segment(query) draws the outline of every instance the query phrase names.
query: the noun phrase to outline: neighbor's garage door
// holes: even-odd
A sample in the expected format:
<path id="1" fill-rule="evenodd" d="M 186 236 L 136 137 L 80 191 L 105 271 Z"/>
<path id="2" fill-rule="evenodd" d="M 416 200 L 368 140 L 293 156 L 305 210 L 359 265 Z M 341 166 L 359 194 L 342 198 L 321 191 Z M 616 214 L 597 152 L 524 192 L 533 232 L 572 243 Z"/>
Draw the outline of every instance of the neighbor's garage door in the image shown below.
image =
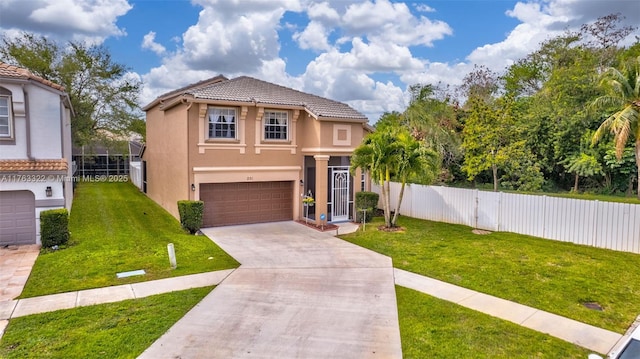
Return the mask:
<path id="1" fill-rule="evenodd" d="M 200 198 L 204 203 L 203 227 L 207 227 L 292 220 L 292 212 L 293 200 L 292 196 L 293 182 L 289 181 L 281 181 L 277 182 L 258 182 L 236 183 L 200 184 Z"/>
<path id="2" fill-rule="evenodd" d="M 28 191 L 0 191 L 0 246 L 24 244 L 36 244 L 35 208 L 35 198 L 32 192 Z"/>

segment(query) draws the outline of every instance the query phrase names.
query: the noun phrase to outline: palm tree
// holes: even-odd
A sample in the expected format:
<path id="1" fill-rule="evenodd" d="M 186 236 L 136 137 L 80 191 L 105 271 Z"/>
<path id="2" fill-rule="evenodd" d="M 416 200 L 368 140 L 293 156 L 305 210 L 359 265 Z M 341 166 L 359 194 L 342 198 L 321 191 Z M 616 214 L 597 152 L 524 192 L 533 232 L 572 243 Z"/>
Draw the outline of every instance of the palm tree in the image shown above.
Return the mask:
<path id="1" fill-rule="evenodd" d="M 390 182 L 395 160 L 398 145 L 395 139 L 395 132 L 391 127 L 377 131 L 366 136 L 361 145 L 354 150 L 351 160 L 350 172 L 354 173 L 355 169 L 359 168 L 370 173 L 372 180 L 380 186 L 386 227 L 392 227 L 390 212 Z"/>
<path id="2" fill-rule="evenodd" d="M 401 186 L 397 204 L 393 218 L 391 221 L 391 226 L 396 226 L 398 216 L 403 198 L 406 183 L 414 176 L 418 176 L 422 182 L 429 183 L 435 176 L 438 170 L 438 154 L 434 151 L 424 146 L 422 142 L 418 141 L 411 136 L 408 131 L 404 130 L 398 132 L 396 136 L 398 145 L 396 158 L 394 179 L 400 182 Z"/>
<path id="3" fill-rule="evenodd" d="M 640 198 L 640 86 L 640 55 L 623 66 L 622 71 L 615 68 L 609 68 L 601 75 L 600 84 L 606 94 L 594 100 L 590 106 L 601 109 L 615 108 L 619 110 L 608 117 L 600 126 L 594 134 L 592 141 L 594 144 L 600 140 L 606 131 L 610 131 L 614 136 L 616 156 L 619 160 L 629 139 L 635 137 L 635 147 L 636 165 L 638 169 L 638 200 Z"/>

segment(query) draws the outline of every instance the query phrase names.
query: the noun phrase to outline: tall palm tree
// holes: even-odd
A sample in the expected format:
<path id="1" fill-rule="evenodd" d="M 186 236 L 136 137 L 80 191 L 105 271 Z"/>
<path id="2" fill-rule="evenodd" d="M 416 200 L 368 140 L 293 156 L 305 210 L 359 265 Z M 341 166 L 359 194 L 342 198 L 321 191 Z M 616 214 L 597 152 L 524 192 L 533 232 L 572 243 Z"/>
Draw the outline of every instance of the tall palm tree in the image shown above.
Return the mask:
<path id="1" fill-rule="evenodd" d="M 594 100 L 591 106 L 601 109 L 606 109 L 614 107 L 619 110 L 608 117 L 600 126 L 594 134 L 592 142 L 596 143 L 600 140 L 606 131 L 610 131 L 614 136 L 616 156 L 619 160 L 622 156 L 625 146 L 630 138 L 635 138 L 635 147 L 636 165 L 638 169 L 638 200 L 640 198 L 640 79 L 640 56 L 623 65 L 622 70 L 614 68 L 609 68 L 601 75 L 600 84 L 606 94 Z"/>
<path id="2" fill-rule="evenodd" d="M 429 148 L 425 147 L 423 143 L 413 138 L 407 130 L 402 130 L 397 133 L 397 149 L 394 180 L 401 182 L 401 186 L 396 208 L 391 224 L 392 226 L 396 226 L 398 216 L 403 198 L 406 183 L 414 176 L 420 177 L 421 181 L 427 183 L 431 181 L 438 171 L 439 157 L 435 151 Z"/>
<path id="3" fill-rule="evenodd" d="M 381 193 L 386 227 L 392 227 L 390 212 L 390 184 L 391 176 L 394 171 L 395 158 L 398 146 L 393 128 L 385 128 L 384 130 L 374 132 L 366 136 L 361 145 L 355 149 L 352 156 L 350 169 L 352 173 L 358 168 L 368 172 L 371 176 L 373 181 L 377 183 L 381 188 Z"/>

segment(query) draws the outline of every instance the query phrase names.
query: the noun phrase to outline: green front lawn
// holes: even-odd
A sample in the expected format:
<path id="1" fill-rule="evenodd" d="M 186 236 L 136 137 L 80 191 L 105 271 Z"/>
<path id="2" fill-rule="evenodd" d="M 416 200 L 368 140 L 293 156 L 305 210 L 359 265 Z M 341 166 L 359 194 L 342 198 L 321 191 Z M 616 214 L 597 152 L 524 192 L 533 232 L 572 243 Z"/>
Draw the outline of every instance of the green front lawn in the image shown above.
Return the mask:
<path id="1" fill-rule="evenodd" d="M 138 356 L 210 292 L 213 287 L 206 287 L 152 296 L 145 298 L 58 311 L 16 318 L 11 320 L 0 342 L 0 358 L 134 358 Z"/>
<path id="2" fill-rule="evenodd" d="M 489 294 L 621 333 L 625 332 L 640 312 L 640 255 L 571 244 L 505 232 L 498 232 L 487 235 L 475 235 L 469 227 L 401 217 L 399 223 L 407 231 L 391 233 L 379 231 L 375 228 L 383 223 L 379 217 L 362 231 L 340 237 L 346 240 L 391 257 L 395 267 Z M 584 307 L 584 302 L 596 302 L 605 308 L 602 312 Z"/>
<path id="3" fill-rule="evenodd" d="M 55 251 L 43 249 L 35 264 L 21 297 L 28 297 L 158 279 L 237 267 L 238 263 L 205 236 L 191 236 L 181 229 L 179 222 L 130 183 L 86 183 L 79 183 L 75 193 L 69 224 L 71 239 L 68 248 Z M 171 270 L 166 246 L 169 242 L 174 244 L 177 260 L 177 269 Z M 144 269 L 147 275 L 118 279 L 115 273 Z"/>
<path id="4" fill-rule="evenodd" d="M 0 343 L 0 358 L 134 358 L 140 354 L 208 293 L 212 288 L 200 288 L 159 295 L 141 299 L 78 308 L 34 315 L 13 319 Z M 396 287 L 403 355 L 406 359 L 439 358 L 586 358 L 589 352 L 579 347 L 552 337 L 406 288 Z"/>
<path id="5" fill-rule="evenodd" d="M 407 359 L 440 358 L 574 358 L 586 359 L 590 352 L 580 347 L 564 341 L 476 311 L 405 288 L 396 286 L 400 327 L 402 342 L 403 357 Z"/>

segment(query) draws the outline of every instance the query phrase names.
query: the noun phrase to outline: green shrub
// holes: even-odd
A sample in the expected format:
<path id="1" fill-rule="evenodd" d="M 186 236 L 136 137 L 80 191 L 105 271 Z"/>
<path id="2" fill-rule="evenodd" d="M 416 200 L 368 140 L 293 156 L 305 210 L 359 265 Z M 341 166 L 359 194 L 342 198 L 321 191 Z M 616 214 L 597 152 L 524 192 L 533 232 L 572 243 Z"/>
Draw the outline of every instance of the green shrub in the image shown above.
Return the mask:
<path id="1" fill-rule="evenodd" d="M 68 221 L 69 223 L 69 215 L 67 209 L 54 209 L 52 210 L 47 210 L 40 213 L 40 224 L 41 242 L 43 248 L 49 248 L 55 246 L 63 245 L 67 243 L 69 238 Z"/>
<path id="2" fill-rule="evenodd" d="M 361 191 L 363 192 L 356 192 L 355 200 L 356 216 L 356 222 L 362 222 L 363 213 L 363 209 L 366 209 L 366 214 L 365 218 L 366 222 L 370 222 L 373 218 L 374 210 L 377 206 L 379 198 L 379 194 L 372 192 Z"/>
<path id="3" fill-rule="evenodd" d="M 181 226 L 191 234 L 195 234 L 201 227 L 203 222 L 204 202 L 202 201 L 180 200 L 182 201 L 178 201 L 178 207 L 180 219 Z"/>

